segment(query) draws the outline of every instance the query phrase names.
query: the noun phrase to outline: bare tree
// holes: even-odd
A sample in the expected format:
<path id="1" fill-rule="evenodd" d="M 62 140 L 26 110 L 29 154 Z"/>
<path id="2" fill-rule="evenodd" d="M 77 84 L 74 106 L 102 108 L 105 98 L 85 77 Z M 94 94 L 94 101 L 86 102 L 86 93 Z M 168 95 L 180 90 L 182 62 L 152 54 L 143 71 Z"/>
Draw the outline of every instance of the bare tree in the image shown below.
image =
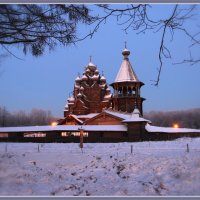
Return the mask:
<path id="1" fill-rule="evenodd" d="M 146 118 L 152 121 L 153 125 L 168 127 L 172 127 L 174 123 L 180 124 L 179 125 L 180 127 L 191 128 L 199 129 L 200 127 L 200 108 L 195 108 L 197 109 L 192 109 L 177 111 L 167 111 L 169 112 L 154 111 L 147 113 L 144 114 Z"/>
<path id="2" fill-rule="evenodd" d="M 32 110 L 29 116 L 30 116 L 30 124 L 33 125 L 46 125 L 44 124 L 48 125 L 53 121 L 54 117 L 52 116 L 50 111 L 47 111 L 47 112 L 41 109 L 32 109 Z"/>
<path id="3" fill-rule="evenodd" d="M 46 111 L 41 109 L 31 109 L 33 110 L 29 113 L 27 113 L 24 111 L 23 110 L 15 112 L 8 112 L 6 108 L 4 107 L 0 107 L 0 127 L 13 126 L 21 126 L 40 125 L 50 125 L 51 122 L 55 120 L 55 116 L 54 118 L 50 111 Z"/>
<path id="4" fill-rule="evenodd" d="M 192 32 L 187 25 L 190 21 L 194 19 L 195 13 L 197 11 L 197 5 L 175 5 L 171 8 L 171 12 L 169 12 L 168 16 L 160 17 L 153 17 L 150 13 L 153 6 L 141 4 L 137 5 L 126 5 L 125 8 L 117 9 L 115 7 L 106 5 L 98 5 L 99 8 L 103 9 L 105 14 L 98 17 L 95 21 L 95 26 L 93 30 L 86 36 L 83 39 L 87 37 L 92 37 L 102 24 L 106 22 L 109 17 L 116 17 L 117 21 L 119 25 L 123 26 L 123 29 L 126 33 L 129 29 L 134 31 L 138 34 L 145 33 L 148 31 L 152 31 L 155 33 L 160 35 L 160 41 L 158 49 L 158 58 L 160 63 L 157 69 L 158 71 L 157 76 L 154 82 L 156 86 L 159 84 L 161 72 L 163 67 L 164 58 L 171 58 L 171 53 L 167 43 L 169 39 L 173 42 L 175 32 L 180 32 L 186 35 L 191 42 L 191 47 L 195 46 L 200 44 L 200 38 L 199 40 L 200 30 L 196 33 Z M 183 61 L 181 63 L 186 63 L 196 64 L 200 62 L 200 58 L 193 58 L 191 55 L 190 58 Z"/>
<path id="5" fill-rule="evenodd" d="M 9 113 L 6 108 L 7 107 L 0 107 L 0 126 L 4 127 L 5 126 L 6 126 L 8 119 Z"/>
<path id="6" fill-rule="evenodd" d="M 2 47 L 12 54 L 12 52 L 8 49 L 8 45 L 21 45 L 25 54 L 28 50 L 35 56 L 41 55 L 44 51 L 45 47 L 48 47 L 51 51 L 57 44 L 68 45 L 73 43 L 76 39 L 76 31 L 77 23 L 80 22 L 87 24 L 92 22 L 93 18 L 89 14 L 89 10 L 86 6 L 82 5 L 69 5 L 65 4 L 61 5 L 41 5 L 33 4 L 21 5 L 23 4 L 15 5 L 10 4 L 6 5 L 0 5 L 0 43 Z"/>

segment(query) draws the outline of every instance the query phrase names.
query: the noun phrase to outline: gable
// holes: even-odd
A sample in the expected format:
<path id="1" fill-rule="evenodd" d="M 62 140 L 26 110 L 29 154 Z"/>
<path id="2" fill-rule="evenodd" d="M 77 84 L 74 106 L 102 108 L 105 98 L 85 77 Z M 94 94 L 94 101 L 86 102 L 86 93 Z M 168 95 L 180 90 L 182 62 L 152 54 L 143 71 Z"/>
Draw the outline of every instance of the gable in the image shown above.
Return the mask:
<path id="1" fill-rule="evenodd" d="M 98 115 L 86 121 L 84 124 L 89 125 L 120 125 L 124 124 L 122 122 L 123 119 L 122 119 L 111 114 L 110 114 L 103 112 Z"/>
<path id="2" fill-rule="evenodd" d="M 69 115 L 58 125 L 81 125 L 83 122 L 77 118 L 73 115 Z"/>

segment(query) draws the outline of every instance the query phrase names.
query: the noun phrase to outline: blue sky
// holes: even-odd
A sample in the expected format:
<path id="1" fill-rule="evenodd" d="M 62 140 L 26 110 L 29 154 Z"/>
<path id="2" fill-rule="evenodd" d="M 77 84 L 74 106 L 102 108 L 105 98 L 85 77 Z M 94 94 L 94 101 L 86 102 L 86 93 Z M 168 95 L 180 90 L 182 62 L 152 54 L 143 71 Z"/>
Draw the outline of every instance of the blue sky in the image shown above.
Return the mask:
<path id="1" fill-rule="evenodd" d="M 122 27 L 116 24 L 116 19 L 111 18 L 99 29 L 92 39 L 87 39 L 74 46 L 63 47 L 59 46 L 53 52 L 46 51 L 42 57 L 36 58 L 30 55 L 23 55 L 20 48 L 9 48 L 13 53 L 19 57 L 24 59 L 23 61 L 10 56 L 1 60 L 0 67 L 0 92 L 1 96 L 0 101 L 0 106 L 5 106 L 11 112 L 22 110 L 29 111 L 33 108 L 40 108 L 45 110 L 49 110 L 57 117 L 63 117 L 63 110 L 70 92 L 72 92 L 75 79 L 79 71 L 82 75 L 84 68 L 88 63 L 90 54 L 92 57 L 92 62 L 97 65 L 100 72 L 103 70 L 109 84 L 113 82 L 116 76 L 122 61 L 123 57 L 121 53 L 124 48 L 124 41 L 127 41 L 127 46 L 131 53 L 129 57 L 132 65 L 138 77 L 145 85 L 142 87 L 141 94 L 146 100 L 144 103 L 144 112 L 159 110 L 162 111 L 187 109 L 200 107 L 200 94 L 199 90 L 200 80 L 200 70 L 199 65 L 191 66 L 189 64 L 175 65 L 173 63 L 188 57 L 188 47 L 190 43 L 183 34 L 179 33 L 175 34 L 174 41 L 168 43 L 173 55 L 172 60 L 165 60 L 160 82 L 158 87 L 153 86 L 151 80 L 155 80 L 157 75 L 157 67 L 159 66 L 158 55 L 159 43 L 160 35 L 152 32 L 138 35 L 130 29 L 127 34 L 122 31 Z M 152 5 L 157 9 L 156 15 L 167 14 L 172 5 Z M 192 30 L 194 30 L 199 20 L 197 15 L 197 20 L 187 25 Z M 90 30 L 81 24 L 78 31 L 83 34 Z M 197 48 L 193 53 L 198 55 Z M 5 53 L 2 49 L 0 53 Z"/>

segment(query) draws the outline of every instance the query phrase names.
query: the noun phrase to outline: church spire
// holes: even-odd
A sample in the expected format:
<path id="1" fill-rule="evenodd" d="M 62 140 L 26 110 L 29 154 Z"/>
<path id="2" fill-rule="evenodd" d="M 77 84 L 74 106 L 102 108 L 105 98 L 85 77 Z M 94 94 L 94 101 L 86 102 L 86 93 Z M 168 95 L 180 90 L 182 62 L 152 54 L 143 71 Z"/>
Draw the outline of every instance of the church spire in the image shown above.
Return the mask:
<path id="1" fill-rule="evenodd" d="M 142 103 L 145 99 L 140 96 L 140 88 L 145 84 L 141 82 L 140 82 L 136 74 L 133 69 L 129 60 L 130 51 L 127 49 L 127 45 L 125 41 L 125 49 L 121 52 L 124 57 L 124 58 L 114 82 L 110 85 L 112 86 L 114 90 L 113 99 L 113 109 L 116 110 L 126 111 L 130 113 L 135 109 L 133 108 L 137 106 L 136 110 L 139 110 L 142 115 Z"/>
<path id="2" fill-rule="evenodd" d="M 126 41 L 125 44 L 125 48 L 122 52 L 123 57 L 124 55 L 124 59 L 123 61 L 116 77 L 115 82 L 124 82 L 128 81 L 139 82 L 139 81 L 136 74 L 135 73 L 128 58 L 129 54 L 130 56 L 130 52 L 126 47 Z"/>

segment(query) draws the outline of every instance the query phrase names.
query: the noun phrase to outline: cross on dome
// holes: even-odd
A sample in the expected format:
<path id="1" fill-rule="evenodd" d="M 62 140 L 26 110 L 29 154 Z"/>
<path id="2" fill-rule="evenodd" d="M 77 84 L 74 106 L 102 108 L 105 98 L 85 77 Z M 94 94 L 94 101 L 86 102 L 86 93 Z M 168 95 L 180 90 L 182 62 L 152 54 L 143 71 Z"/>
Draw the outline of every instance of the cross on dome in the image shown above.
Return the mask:
<path id="1" fill-rule="evenodd" d="M 127 42 L 125 40 L 125 48 L 122 52 L 122 54 L 124 57 L 124 59 L 128 59 L 128 57 L 130 54 L 130 52 L 127 48 Z"/>

